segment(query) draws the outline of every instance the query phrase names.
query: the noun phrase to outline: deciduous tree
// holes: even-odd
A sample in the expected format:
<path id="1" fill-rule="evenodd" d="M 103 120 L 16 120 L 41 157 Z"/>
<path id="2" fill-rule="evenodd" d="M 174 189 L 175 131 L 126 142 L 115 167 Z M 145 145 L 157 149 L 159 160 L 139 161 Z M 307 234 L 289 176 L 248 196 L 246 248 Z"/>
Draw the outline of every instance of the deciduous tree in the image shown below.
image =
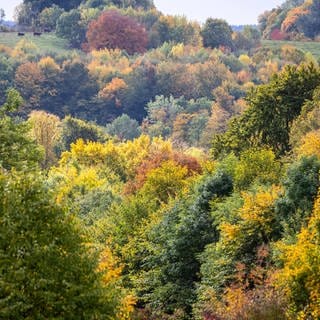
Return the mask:
<path id="1" fill-rule="evenodd" d="M 102 13 L 97 20 L 92 21 L 89 25 L 86 35 L 88 43 L 84 46 L 87 50 L 95 50 L 107 48 L 110 49 L 115 49 L 117 48 L 125 50 L 130 54 L 145 52 L 147 44 L 147 34 L 144 28 L 131 18 L 130 17 L 121 15 L 118 11 L 110 10 Z"/>
<path id="2" fill-rule="evenodd" d="M 315 90 L 320 83 L 319 76 L 319 69 L 312 64 L 297 67 L 293 66 L 288 66 L 280 73 L 274 75 L 268 84 L 259 86 L 255 88 L 247 95 L 246 99 L 249 106 L 241 116 L 232 120 L 229 124 L 229 130 L 223 135 L 214 137 L 214 150 L 219 152 L 223 150 L 232 150 L 237 152 L 242 149 L 254 146 L 271 148 L 276 155 L 282 155 L 290 150 L 289 135 L 292 122 L 299 116 L 306 101 L 312 99 Z"/>
<path id="3" fill-rule="evenodd" d="M 5 104 L 0 107 L 0 168 L 7 170 L 13 169 L 18 170 L 25 170 L 32 167 L 36 167 L 41 158 L 41 154 L 36 143 L 30 138 L 29 134 L 30 126 L 25 122 L 16 122 L 14 118 L 9 116 L 8 113 L 15 111 L 22 105 L 22 99 L 19 93 L 15 89 L 10 89 L 7 94 L 7 100 Z"/>
<path id="4" fill-rule="evenodd" d="M 55 318 L 74 319 L 84 318 L 91 319 L 104 319 L 114 315 L 117 302 L 116 295 L 111 293 L 111 288 L 103 284 L 101 275 L 97 270 L 98 262 L 96 257 L 90 253 L 85 245 L 85 239 L 81 234 L 80 229 L 73 217 L 62 208 L 54 204 L 49 191 L 37 174 L 7 173 L 0 171 L 0 229 L 1 233 L 0 246 L 0 281 L 1 285 L 0 304 L 0 318 L 7 319 L 38 319 L 42 318 L 51 319 Z"/>
<path id="5" fill-rule="evenodd" d="M 206 21 L 201 31 L 201 35 L 203 39 L 203 45 L 206 47 L 216 48 L 220 47 L 226 47 L 231 48 L 233 47 L 232 38 L 232 30 L 230 26 L 229 26 L 227 22 L 221 19 L 216 19 L 210 18 L 206 20 Z"/>
<path id="6" fill-rule="evenodd" d="M 61 124 L 60 119 L 56 116 L 47 113 L 43 111 L 33 111 L 29 116 L 29 121 L 32 127 L 31 131 L 33 136 L 37 142 L 39 144 L 43 147 L 44 151 L 44 158 L 42 164 L 43 167 L 46 168 L 55 163 L 56 159 L 55 148 L 60 138 L 61 132 Z"/>
<path id="7" fill-rule="evenodd" d="M 70 11 L 62 14 L 57 21 L 56 26 L 56 31 L 57 35 L 68 40 L 70 42 L 71 46 L 76 48 L 80 48 L 81 44 L 85 41 L 85 37 L 86 27 L 82 21 L 81 17 L 81 13 L 78 9 L 74 9 Z"/>
<path id="8" fill-rule="evenodd" d="M 35 62 L 27 62 L 20 65 L 17 69 L 15 75 L 15 84 L 20 93 L 27 103 L 27 107 L 33 109 L 39 106 L 41 94 L 42 94 L 42 82 L 44 78 L 40 68 Z"/>

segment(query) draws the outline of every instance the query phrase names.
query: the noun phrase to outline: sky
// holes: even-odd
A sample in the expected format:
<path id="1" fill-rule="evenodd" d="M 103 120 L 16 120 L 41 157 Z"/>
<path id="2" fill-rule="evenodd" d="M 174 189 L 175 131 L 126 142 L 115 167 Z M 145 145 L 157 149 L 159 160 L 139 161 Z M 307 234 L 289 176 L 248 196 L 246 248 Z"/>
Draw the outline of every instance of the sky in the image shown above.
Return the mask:
<path id="1" fill-rule="evenodd" d="M 257 24 L 257 17 L 266 10 L 269 10 L 279 5 L 285 1 L 283 0 L 154 0 L 156 7 L 165 14 L 171 14 L 184 15 L 190 19 L 199 21 L 200 22 L 204 22 L 208 17 L 225 19 L 230 24 L 236 25 L 243 24 Z M 14 7 L 23 1 L 19 0 L 0 0 L 0 8 L 4 8 L 6 15 L 6 19 L 8 20 L 12 19 Z"/>
<path id="2" fill-rule="evenodd" d="M 5 12 L 6 16 L 5 19 L 8 20 L 12 20 L 13 15 L 15 7 L 23 1 L 21 0 L 0 0 L 0 8 L 3 8 Z"/>
<path id="3" fill-rule="evenodd" d="M 184 15 L 190 19 L 199 21 L 200 22 L 204 22 L 208 17 L 225 19 L 230 24 L 236 25 L 247 24 L 256 24 L 258 16 L 265 11 L 276 7 L 284 2 L 284 0 L 153 0 L 157 8 L 164 13 Z"/>

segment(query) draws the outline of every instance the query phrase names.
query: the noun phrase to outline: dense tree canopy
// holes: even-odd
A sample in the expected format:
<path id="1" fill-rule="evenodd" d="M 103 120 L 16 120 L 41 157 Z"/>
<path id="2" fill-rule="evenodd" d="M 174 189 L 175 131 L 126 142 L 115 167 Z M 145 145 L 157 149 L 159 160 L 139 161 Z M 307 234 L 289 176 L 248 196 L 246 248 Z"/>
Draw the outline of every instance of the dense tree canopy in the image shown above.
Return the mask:
<path id="1" fill-rule="evenodd" d="M 210 214 L 210 201 L 216 201 L 220 198 L 231 194 L 233 188 L 231 179 L 228 175 L 222 172 L 218 172 L 213 176 L 209 176 L 205 178 L 197 188 L 194 195 L 186 201 L 185 199 L 181 202 L 177 202 L 169 212 L 166 212 L 162 220 L 159 225 L 155 227 L 151 234 L 151 244 L 158 249 L 147 264 L 150 269 L 146 276 L 146 283 L 152 286 L 146 294 L 146 300 L 155 314 L 159 307 L 169 314 L 181 310 L 186 319 L 190 316 L 192 305 L 195 299 L 195 284 L 199 279 L 199 266 L 198 256 L 203 250 L 206 245 L 218 239 L 217 231 L 211 226 L 214 222 Z"/>
<path id="2" fill-rule="evenodd" d="M 130 17 L 124 16 L 117 12 L 118 11 L 110 10 L 102 13 L 97 20 L 93 21 L 89 24 L 88 30 L 86 35 L 88 43 L 87 44 L 89 50 L 106 48 L 111 49 L 115 49 L 117 48 L 125 50 L 130 54 L 139 53 L 146 51 L 147 41 L 148 41 L 146 32 L 143 27 Z"/>
<path id="3" fill-rule="evenodd" d="M 11 319 L 210 320 L 294 320 L 319 319 L 319 268 L 320 72 L 316 55 L 299 49 L 297 42 L 264 44 L 256 27 L 248 26 L 233 32 L 224 20 L 210 19 L 202 26 L 183 17 L 161 14 L 149 0 L 85 0 L 69 2 L 27 1 L 17 10 L 21 30 L 52 29 L 36 38 L 28 32 L 21 39 L 15 32 L 0 36 L 0 180 L 0 319 Z M 264 36 L 272 35 L 281 38 L 300 39 L 318 28 L 317 1 L 288 0 L 281 6 L 262 15 Z M 87 33 L 88 43 L 81 50 Z"/>
<path id="4" fill-rule="evenodd" d="M 0 296 L 0 317 L 8 319 L 45 318 L 49 319 L 58 318 L 78 319 L 84 317 L 88 319 L 104 319 L 113 315 L 115 306 L 112 295 L 104 288 L 97 270 L 97 260 L 86 252 L 84 242 L 73 218 L 67 215 L 63 209 L 54 204 L 47 190 L 37 176 L 30 174 L 17 175 L 2 172 L 0 176 L 0 213 L 1 228 L 0 253 L 1 257 L 0 268 L 0 281 L 2 289 Z"/>
<path id="5" fill-rule="evenodd" d="M 264 37 L 274 39 L 283 39 L 285 38 L 294 40 L 295 39 L 314 39 L 320 34 L 319 15 L 319 1 L 317 0 L 308 1 L 298 0 L 288 0 L 277 8 L 272 9 L 271 11 L 267 11 L 259 17 L 260 27 Z"/>
<path id="6" fill-rule="evenodd" d="M 10 116 L 8 114 L 21 106 L 22 102 L 21 97 L 17 91 L 13 89 L 8 91 L 6 103 L 0 107 L 0 168 L 8 170 L 15 168 L 17 170 L 24 170 L 30 167 L 38 166 L 37 165 L 41 158 L 41 153 L 36 143 L 28 135 L 30 127 L 26 122 L 17 120 Z"/>
<path id="7" fill-rule="evenodd" d="M 79 6 L 82 0 L 70 0 L 66 1 L 58 0 L 24 0 L 24 3 L 27 4 L 31 4 L 32 8 L 37 11 L 40 12 L 45 8 L 51 7 L 52 5 L 56 5 L 66 10 L 69 10 L 75 8 Z"/>
<path id="8" fill-rule="evenodd" d="M 79 10 L 73 9 L 72 11 L 66 12 L 61 15 L 57 21 L 56 26 L 56 32 L 60 37 L 65 38 L 69 40 L 71 45 L 76 48 L 80 48 L 81 44 L 85 41 L 85 27 L 81 20 L 81 14 Z"/>
<path id="9" fill-rule="evenodd" d="M 274 75 L 270 82 L 265 85 L 260 85 L 250 92 L 246 98 L 249 108 L 239 117 L 230 122 L 229 130 L 222 136 L 217 136 L 214 142 L 214 151 L 218 152 L 225 147 L 238 151 L 249 146 L 267 146 L 273 149 L 278 155 L 286 153 L 290 150 L 289 135 L 291 126 L 294 119 L 300 115 L 303 105 L 308 99 L 312 99 L 314 91 L 320 83 L 319 78 L 319 70 L 312 64 L 310 65 L 304 65 L 298 68 L 293 66 L 287 66 L 281 73 Z M 221 146 L 225 143 L 224 147 Z"/>
<path id="10" fill-rule="evenodd" d="M 203 45 L 206 47 L 216 48 L 220 47 L 225 47 L 232 48 L 232 30 L 226 21 L 219 19 L 208 18 L 206 21 L 201 31 L 201 34 L 203 38 Z"/>

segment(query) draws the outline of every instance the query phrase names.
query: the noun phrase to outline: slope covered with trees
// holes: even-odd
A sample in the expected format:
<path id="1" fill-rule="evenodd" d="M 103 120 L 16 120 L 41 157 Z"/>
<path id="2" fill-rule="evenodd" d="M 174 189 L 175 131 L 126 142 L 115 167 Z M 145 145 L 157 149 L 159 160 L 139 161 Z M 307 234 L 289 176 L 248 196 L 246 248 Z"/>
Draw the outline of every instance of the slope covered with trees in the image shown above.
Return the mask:
<path id="1" fill-rule="evenodd" d="M 319 218 L 320 193 L 320 71 L 317 58 L 289 45 L 276 49 L 261 47 L 259 31 L 247 26 L 240 32 L 233 32 L 226 22 L 211 18 L 202 26 L 183 17 L 164 15 L 156 9 L 151 1 L 87 1 L 24 1 L 18 12 L 19 22 L 34 30 L 49 28 L 78 50 L 61 53 L 40 51 L 30 37 L 22 39 L 12 46 L 0 44 L 0 319 L 216 320 L 283 320 L 320 319 Z M 280 8 L 288 13 L 298 6 L 313 5 L 317 2 L 288 1 Z M 121 26 L 115 30 L 106 27 L 111 24 Z"/>
<path id="2" fill-rule="evenodd" d="M 260 27 L 264 38 L 268 39 L 279 40 L 287 39 L 294 40 L 315 40 L 320 34 L 319 10 L 320 2 L 317 0 L 287 0 L 280 6 L 264 13 L 259 17 Z"/>

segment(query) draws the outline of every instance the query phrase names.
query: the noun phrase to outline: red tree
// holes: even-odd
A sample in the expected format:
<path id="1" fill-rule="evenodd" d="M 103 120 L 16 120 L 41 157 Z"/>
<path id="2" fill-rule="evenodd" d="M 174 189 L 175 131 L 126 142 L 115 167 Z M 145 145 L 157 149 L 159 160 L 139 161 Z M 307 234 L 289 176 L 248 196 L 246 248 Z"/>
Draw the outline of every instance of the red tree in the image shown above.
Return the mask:
<path id="1" fill-rule="evenodd" d="M 144 28 L 134 20 L 128 16 L 124 16 L 114 10 L 110 10 L 102 13 L 97 20 L 92 21 L 89 25 L 86 35 L 87 39 L 87 43 L 83 46 L 85 50 L 90 50 L 107 48 L 112 49 L 118 48 L 127 51 L 128 54 L 141 53 L 145 52 L 148 40 L 147 34 Z"/>
<path id="2" fill-rule="evenodd" d="M 155 169 L 160 167 L 164 162 L 171 160 L 178 166 L 185 167 L 188 171 L 187 175 L 191 177 L 193 175 L 202 173 L 202 169 L 200 164 L 197 159 L 193 157 L 180 152 L 174 151 L 171 153 L 165 153 L 161 151 L 157 151 L 150 154 L 136 169 L 136 173 L 134 178 L 125 185 L 125 194 L 130 194 L 134 193 L 142 187 L 146 181 L 149 172 Z"/>
<path id="3" fill-rule="evenodd" d="M 285 40 L 287 38 L 287 34 L 281 31 L 280 29 L 277 28 L 273 29 L 273 30 L 270 35 L 270 39 L 273 40 Z"/>

